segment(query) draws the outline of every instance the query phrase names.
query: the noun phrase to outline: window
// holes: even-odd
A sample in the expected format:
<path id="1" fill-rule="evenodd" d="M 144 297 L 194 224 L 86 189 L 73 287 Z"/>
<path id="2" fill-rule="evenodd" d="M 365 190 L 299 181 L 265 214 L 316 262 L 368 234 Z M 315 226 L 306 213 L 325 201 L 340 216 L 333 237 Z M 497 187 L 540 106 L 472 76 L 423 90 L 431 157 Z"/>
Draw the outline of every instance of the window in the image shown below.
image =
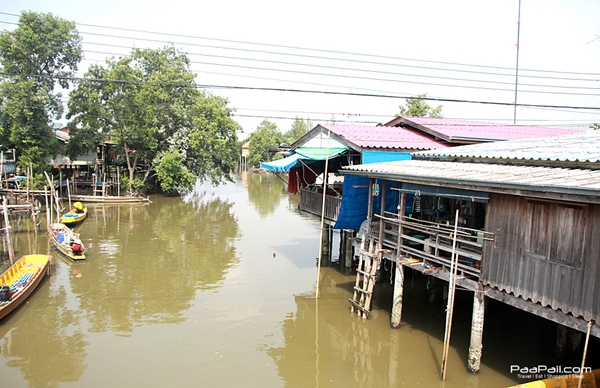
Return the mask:
<path id="1" fill-rule="evenodd" d="M 586 224 L 587 206 L 538 201 L 528 201 L 527 212 L 530 223 L 528 243 L 525 248 L 525 256 L 578 268 L 581 267 L 584 249 Z"/>

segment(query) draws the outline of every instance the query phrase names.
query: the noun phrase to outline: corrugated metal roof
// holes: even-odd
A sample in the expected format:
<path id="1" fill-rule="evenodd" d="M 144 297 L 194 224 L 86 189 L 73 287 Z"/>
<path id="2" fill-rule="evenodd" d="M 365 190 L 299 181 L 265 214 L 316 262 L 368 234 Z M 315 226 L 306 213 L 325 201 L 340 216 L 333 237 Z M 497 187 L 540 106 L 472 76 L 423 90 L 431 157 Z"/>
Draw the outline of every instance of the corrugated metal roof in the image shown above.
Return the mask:
<path id="1" fill-rule="evenodd" d="M 589 162 L 595 163 L 600 162 L 600 131 L 591 130 L 567 135 L 550 137 L 542 139 L 529 139 L 506 141 L 502 141 L 454 147 L 441 150 L 413 153 L 414 157 L 457 157 L 503 159 L 535 160 L 556 161 Z"/>
<path id="2" fill-rule="evenodd" d="M 411 126 L 425 131 L 433 135 L 450 142 L 473 141 L 479 142 L 484 141 L 509 140 L 532 138 L 538 138 L 562 135 L 580 132 L 576 130 L 557 128 L 508 124 L 438 118 L 414 117 L 399 117 L 385 124 L 387 126 Z"/>
<path id="3" fill-rule="evenodd" d="M 357 175 L 379 178 L 399 180 L 405 182 L 425 184 L 441 183 L 454 187 L 475 187 L 488 189 L 507 189 L 557 193 L 600 197 L 600 170 L 574 169 L 550 167 L 503 165 L 479 163 L 467 163 L 415 160 L 391 162 L 357 165 L 344 167 L 342 172 Z"/>
<path id="4" fill-rule="evenodd" d="M 339 124 L 321 124 L 320 126 L 331 131 L 331 132 L 360 147 L 365 148 L 399 149 L 422 150 L 446 148 L 449 146 L 444 142 L 435 140 L 430 136 L 411 129 L 396 127 L 372 126 L 347 125 Z"/>

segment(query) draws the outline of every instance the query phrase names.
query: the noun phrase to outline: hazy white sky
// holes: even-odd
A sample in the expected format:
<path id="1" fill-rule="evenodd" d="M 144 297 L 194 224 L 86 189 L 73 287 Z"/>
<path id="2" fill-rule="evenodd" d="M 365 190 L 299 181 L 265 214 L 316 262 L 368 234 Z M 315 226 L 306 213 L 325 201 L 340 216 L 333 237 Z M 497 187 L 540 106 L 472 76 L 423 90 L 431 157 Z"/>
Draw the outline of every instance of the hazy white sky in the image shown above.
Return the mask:
<path id="1" fill-rule="evenodd" d="M 80 67 L 82 75 L 91 62 L 103 62 L 106 56 L 127 55 L 132 47 L 161 47 L 170 42 L 190 56 L 198 84 L 246 89 L 209 88 L 213 93 L 227 98 L 246 134 L 250 133 L 265 118 L 275 122 L 282 131 L 288 130 L 294 117 L 310 118 L 314 124 L 332 119 L 369 124 L 389 121 L 404 103 L 403 97 L 427 93 L 428 97 L 465 102 L 429 101 L 432 106 L 443 105 L 442 113 L 449 118 L 513 122 L 517 57 L 517 38 L 520 42 L 517 104 L 536 105 L 517 107 L 517 124 L 588 128 L 591 123 L 600 122 L 600 0 L 521 0 L 519 33 L 519 0 L 485 1 L 478 0 L 314 1 L 292 2 L 264 0 L 249 1 L 123 0 L 88 1 L 50 0 L 0 0 L 0 29 L 13 29 L 21 11 L 49 12 L 77 23 L 84 42 L 85 60 Z M 255 88 L 292 91 L 259 90 Z"/>

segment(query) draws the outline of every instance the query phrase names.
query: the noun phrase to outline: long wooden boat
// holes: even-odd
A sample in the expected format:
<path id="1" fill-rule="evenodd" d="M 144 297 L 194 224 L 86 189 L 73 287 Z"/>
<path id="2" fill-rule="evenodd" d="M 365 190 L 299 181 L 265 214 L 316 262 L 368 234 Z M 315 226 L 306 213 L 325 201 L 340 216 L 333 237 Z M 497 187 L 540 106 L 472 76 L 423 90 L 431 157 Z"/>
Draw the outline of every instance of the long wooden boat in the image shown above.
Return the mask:
<path id="1" fill-rule="evenodd" d="M 67 225 L 71 224 L 75 224 L 84 220 L 87 216 L 88 211 L 87 207 L 84 207 L 79 201 L 74 203 L 74 208 L 72 209 L 61 217 L 60 222 Z"/>
<path id="2" fill-rule="evenodd" d="M 0 313 L 0 319 L 3 318 L 24 302 L 40 283 L 44 274 L 48 272 L 51 261 L 51 256 L 40 254 L 32 254 L 23 256 L 4 272 L 0 277 Z"/>
<path id="3" fill-rule="evenodd" d="M 146 198 L 139 196 L 104 196 L 82 195 L 71 195 L 71 200 L 82 202 L 95 203 L 106 203 L 110 204 L 129 203 L 148 203 L 152 201 L 148 198 Z"/>
<path id="4" fill-rule="evenodd" d="M 80 236 L 64 224 L 60 223 L 52 223 L 49 228 L 49 235 L 52 243 L 60 253 L 61 253 L 72 260 L 77 261 L 86 259 L 84 246 L 80 239 Z"/>

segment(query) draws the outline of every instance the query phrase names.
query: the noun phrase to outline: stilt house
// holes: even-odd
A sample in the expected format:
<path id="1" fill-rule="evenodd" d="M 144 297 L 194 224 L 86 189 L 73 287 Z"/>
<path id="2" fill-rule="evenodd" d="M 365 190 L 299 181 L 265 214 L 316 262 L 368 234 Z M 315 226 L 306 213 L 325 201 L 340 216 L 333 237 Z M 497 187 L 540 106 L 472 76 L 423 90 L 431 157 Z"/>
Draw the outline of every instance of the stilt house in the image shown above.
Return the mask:
<path id="1" fill-rule="evenodd" d="M 469 371 L 477 372 L 479 368 L 485 297 L 491 298 L 574 329 L 600 338 L 600 238 L 600 130 L 547 138 L 506 141 L 441 149 L 413 154 L 413 160 L 347 166 L 342 169 L 343 176 L 364 179 L 366 218 L 359 235 L 361 244 L 356 248 L 359 264 L 354 295 L 350 301 L 354 310 L 364 317 L 368 317 L 376 272 L 384 259 L 396 263 L 392 327 L 400 326 L 402 305 L 403 269 L 410 268 L 474 291 L 473 319 L 468 364 Z M 356 184 L 350 178 L 344 184 Z"/>

